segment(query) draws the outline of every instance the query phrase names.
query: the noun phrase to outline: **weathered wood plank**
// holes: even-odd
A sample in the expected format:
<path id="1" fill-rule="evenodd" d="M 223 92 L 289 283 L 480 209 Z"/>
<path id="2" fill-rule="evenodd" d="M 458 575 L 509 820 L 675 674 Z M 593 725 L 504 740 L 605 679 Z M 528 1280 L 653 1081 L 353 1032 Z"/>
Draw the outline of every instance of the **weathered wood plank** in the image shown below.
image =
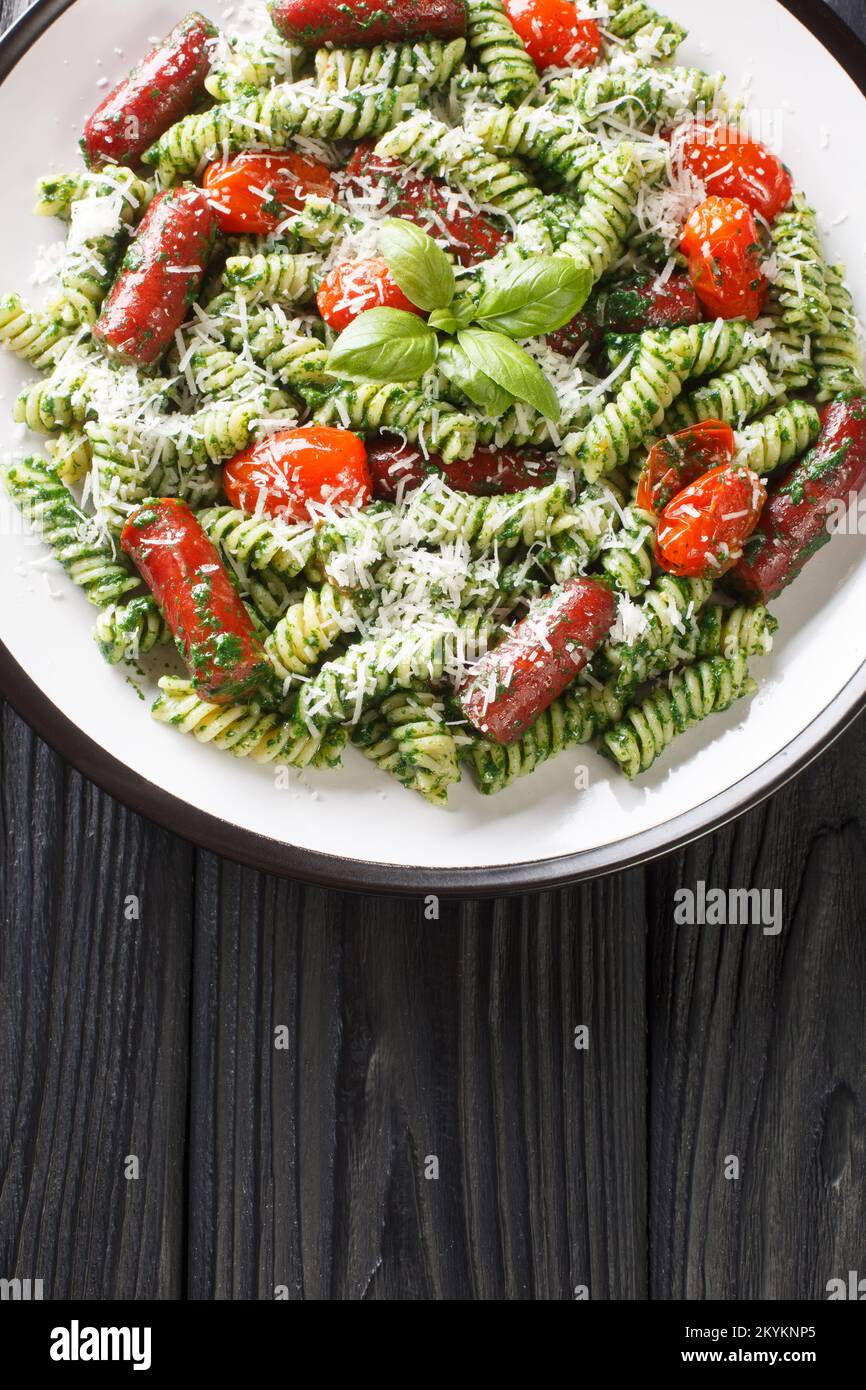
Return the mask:
<path id="1" fill-rule="evenodd" d="M 183 1204 L 187 1086 L 192 852 L 187 846 L 112 802 L 62 763 L 8 708 L 0 723 L 0 916 L 2 931 L 0 966 L 0 1276 L 43 1279 L 46 1297 L 177 1297 L 181 1294 L 184 1251 Z M 137 1159 L 137 1178 L 128 1160 Z"/>
<path id="2" fill-rule="evenodd" d="M 190 1293 L 195 1297 L 270 1297 L 279 1285 L 292 1297 L 352 1299 L 568 1299 L 581 1283 L 596 1297 L 646 1297 L 644 1054 L 644 941 L 642 874 L 561 894 L 497 903 L 442 904 L 440 921 L 426 921 L 424 899 L 395 902 L 290 887 L 202 855 L 199 870 L 192 1073 Z M 589 1027 L 589 1052 L 574 1049 L 574 1029 Z M 285 1024 L 289 1049 L 274 1047 L 274 1029 Z"/>
<path id="3" fill-rule="evenodd" d="M 866 1266 L 866 1008 L 866 856 L 866 721 L 862 721 L 809 772 L 757 813 L 659 866 L 651 875 L 650 943 L 650 1158 L 653 1296 L 665 1298 L 822 1298 L 829 1279 Z M 675 926 L 674 894 L 699 882 L 718 887 L 761 887 L 781 893 L 782 931 L 770 936 L 759 926 Z M 724 1169 L 730 1155 L 740 1164 L 739 1180 L 726 1180 Z"/>

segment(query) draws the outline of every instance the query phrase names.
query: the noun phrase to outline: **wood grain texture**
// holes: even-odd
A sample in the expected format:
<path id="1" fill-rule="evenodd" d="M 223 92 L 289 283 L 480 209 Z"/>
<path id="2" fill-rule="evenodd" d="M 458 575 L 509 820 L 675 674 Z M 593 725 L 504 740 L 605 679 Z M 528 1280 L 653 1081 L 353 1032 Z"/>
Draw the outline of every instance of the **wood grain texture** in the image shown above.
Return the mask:
<path id="1" fill-rule="evenodd" d="M 425 922 L 423 900 L 398 902 L 298 889 L 204 856 L 199 882 L 192 1068 L 193 1102 L 190 1278 L 193 1297 L 268 1297 L 281 1285 L 295 1298 L 569 1298 L 576 1284 L 588 1285 L 596 1297 L 644 1298 L 647 1286 L 644 1043 L 645 932 L 642 875 L 521 902 L 442 904 L 439 922 Z M 589 1052 L 574 1049 L 574 1030 L 589 1026 Z M 289 1050 L 275 1048 L 275 1028 L 288 1031 Z M 424 1175 L 437 1159 L 438 1178 Z"/>
<path id="2" fill-rule="evenodd" d="M 53 1297 L 389 1299 L 570 1299 L 581 1285 L 596 1299 L 823 1297 L 828 1278 L 866 1267 L 864 1162 L 866 722 L 862 721 L 791 787 L 729 828 L 653 866 L 575 889 L 500 902 L 442 903 L 438 920 L 427 920 L 424 900 L 392 901 L 307 889 L 202 854 L 115 804 L 69 769 L 6 709 L 0 732 L 0 1277 L 42 1277 Z M 677 927 L 673 894 L 702 880 L 712 886 L 780 889 L 785 929 L 773 938 L 755 928 Z M 862 0 L 834 0 L 834 7 L 866 32 Z M 0 26 L 27 8 L 23 0 L 0 0 Z M 123 919 L 128 895 L 141 897 L 140 921 Z M 140 1180 L 124 1179 L 126 1156 L 140 1157 Z M 724 1179 L 726 1156 L 739 1157 L 740 1179 Z M 588 1051 L 573 1046 L 580 1025 L 588 1027 Z"/>

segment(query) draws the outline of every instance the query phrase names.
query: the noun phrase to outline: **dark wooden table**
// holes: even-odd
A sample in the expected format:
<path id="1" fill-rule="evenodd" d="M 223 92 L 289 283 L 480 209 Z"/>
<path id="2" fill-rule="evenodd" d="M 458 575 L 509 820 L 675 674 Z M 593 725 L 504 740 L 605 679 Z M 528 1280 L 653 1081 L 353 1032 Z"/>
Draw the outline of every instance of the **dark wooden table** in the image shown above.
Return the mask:
<path id="1" fill-rule="evenodd" d="M 0 727 L 0 1277 L 43 1278 L 46 1298 L 228 1298 L 569 1299 L 584 1285 L 593 1299 L 824 1298 L 828 1279 L 866 1268 L 866 1084 L 866 722 L 861 721 L 796 782 L 729 828 L 652 866 L 571 890 L 503 901 L 444 903 L 438 923 L 425 921 L 422 900 L 390 901 L 312 889 L 245 870 L 194 848 L 128 811 L 86 782 L 6 708 Z M 786 924 L 777 937 L 753 928 L 676 927 L 673 893 L 700 880 L 714 886 L 782 889 Z M 833 0 L 833 5 L 866 34 L 863 0 Z M 4 28 L 27 0 L 1 0 Z M 589 1049 L 574 1047 L 580 1026 L 588 1028 Z"/>

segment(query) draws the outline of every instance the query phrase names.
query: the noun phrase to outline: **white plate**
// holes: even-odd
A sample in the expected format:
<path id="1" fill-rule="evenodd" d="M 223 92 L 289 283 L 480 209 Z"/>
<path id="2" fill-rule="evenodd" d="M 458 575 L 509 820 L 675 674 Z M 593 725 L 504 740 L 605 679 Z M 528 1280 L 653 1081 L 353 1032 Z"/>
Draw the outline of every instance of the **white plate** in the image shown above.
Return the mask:
<path id="1" fill-rule="evenodd" d="M 154 723 L 122 672 L 104 665 L 92 641 L 94 611 L 57 570 L 33 566 L 43 553 L 26 535 L 4 494 L 0 556 L 0 689 L 38 730 L 96 781 L 137 808 L 213 849 L 271 869 L 328 883 L 392 890 L 480 891 L 554 884 L 634 862 L 687 840 L 754 803 L 820 750 L 859 709 L 866 689 L 866 537 L 837 537 L 808 567 L 804 575 L 774 607 L 782 625 L 773 658 L 755 663 L 760 695 L 684 736 L 649 775 L 632 787 L 591 750 L 571 750 L 498 797 L 481 798 L 467 774 L 446 812 L 431 807 L 384 776 L 351 749 L 343 773 L 310 774 L 279 788 L 272 770 L 244 764 Z M 852 157 L 866 138 L 866 107 L 860 90 L 816 37 L 775 0 L 727 0 L 723 9 L 698 0 L 660 0 L 660 7 L 692 29 L 680 61 L 726 72 L 734 86 L 750 76 L 751 108 L 772 126 L 787 163 L 820 212 L 831 258 L 846 262 L 858 304 L 866 312 L 866 183 L 852 175 Z M 0 185 L 4 190 L 3 287 L 39 296 L 30 281 L 37 246 L 62 233 L 30 215 L 33 182 L 39 174 L 75 166 L 81 125 L 104 91 L 187 7 L 179 0 L 42 0 L 6 40 L 2 54 L 8 74 L 0 90 Z M 836 49 L 866 88 L 866 53 L 820 3 L 790 2 Z M 22 437 L 8 421 L 9 407 L 28 372 L 5 354 L 0 362 L 0 451 L 22 451 Z M 218 21 L 235 7 L 206 0 L 201 7 Z M 576 769 L 587 768 L 589 788 L 575 789 Z"/>

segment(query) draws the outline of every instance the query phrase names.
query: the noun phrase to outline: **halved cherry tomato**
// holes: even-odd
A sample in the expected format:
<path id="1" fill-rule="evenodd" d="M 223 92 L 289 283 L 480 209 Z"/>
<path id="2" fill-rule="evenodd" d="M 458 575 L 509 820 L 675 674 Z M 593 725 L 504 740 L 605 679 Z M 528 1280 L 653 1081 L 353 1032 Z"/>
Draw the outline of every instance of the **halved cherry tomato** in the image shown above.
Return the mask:
<path id="1" fill-rule="evenodd" d="M 636 497 L 636 507 L 657 514 L 661 513 L 675 495 L 711 469 L 732 461 L 735 449 L 734 430 L 719 420 L 710 419 L 672 434 L 658 441 L 650 451 L 639 482 Z"/>
<path id="2" fill-rule="evenodd" d="M 328 168 L 320 162 L 296 153 L 249 153 L 238 154 L 226 163 L 216 161 L 205 170 L 203 184 L 222 230 L 226 234 L 266 235 L 272 232 L 292 213 L 301 209 L 307 197 L 313 195 L 329 198 L 335 197 L 336 185 Z"/>
<path id="3" fill-rule="evenodd" d="M 761 253 L 754 216 L 749 207 L 739 199 L 711 197 L 696 208 L 686 223 L 680 247 L 689 260 L 689 273 L 699 299 L 710 314 L 726 319 L 741 317 L 753 322 L 759 315 L 766 297 L 768 282 L 761 272 Z"/>
<path id="4" fill-rule="evenodd" d="M 747 138 L 738 130 L 723 124 L 707 125 L 696 124 L 674 136 L 675 163 L 680 168 L 687 168 L 706 184 L 708 193 L 714 196 L 737 198 L 771 224 L 790 201 L 793 189 L 791 177 L 782 162 L 763 145 Z"/>
<path id="5" fill-rule="evenodd" d="M 264 441 L 239 454 L 224 467 L 224 489 L 231 505 L 251 513 L 261 508 L 266 514 L 290 521 L 306 521 L 315 518 L 317 506 L 366 506 L 372 498 L 372 481 L 362 440 L 349 431 L 323 426 L 309 426 L 277 432 Z"/>
<path id="6" fill-rule="evenodd" d="M 361 313 L 376 307 L 389 307 L 421 315 L 422 311 L 410 302 L 393 279 L 384 259 L 375 257 L 343 263 L 335 267 L 323 280 L 317 295 L 317 303 L 321 316 L 329 326 L 337 331 L 345 330 Z"/>
<path id="7" fill-rule="evenodd" d="M 744 543 L 756 528 L 767 495 L 765 485 L 758 475 L 746 467 L 727 464 L 710 471 L 675 496 L 661 514 L 656 541 L 656 558 L 663 569 L 677 577 L 719 579 L 739 561 Z"/>
<path id="8" fill-rule="evenodd" d="M 565 68 L 580 68 L 591 67 L 597 62 L 602 46 L 602 33 L 594 20 L 580 16 L 571 0 L 505 0 L 505 8 L 510 21 L 539 71 L 550 67 Z"/>

